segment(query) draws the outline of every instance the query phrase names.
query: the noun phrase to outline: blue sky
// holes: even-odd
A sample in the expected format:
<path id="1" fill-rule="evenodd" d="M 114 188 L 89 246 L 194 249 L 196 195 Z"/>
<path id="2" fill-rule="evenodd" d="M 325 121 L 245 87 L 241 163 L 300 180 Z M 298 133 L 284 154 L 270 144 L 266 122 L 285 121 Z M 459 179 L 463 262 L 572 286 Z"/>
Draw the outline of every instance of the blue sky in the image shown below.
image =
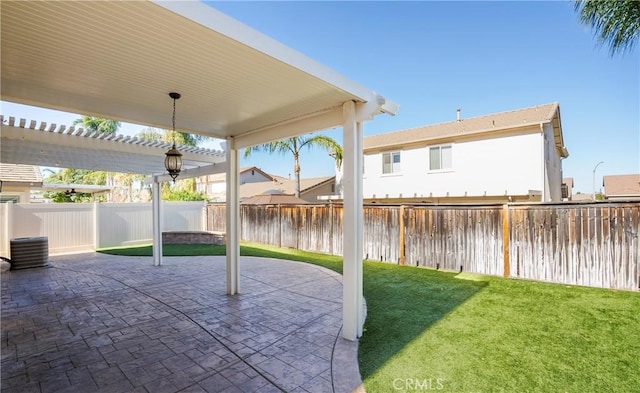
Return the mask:
<path id="1" fill-rule="evenodd" d="M 559 101 L 565 142 L 571 156 L 563 162 L 564 175 L 574 177 L 576 191 L 590 193 L 592 189 L 592 170 L 598 162 L 605 161 L 597 170 L 597 182 L 601 183 L 601 175 L 640 173 L 640 66 L 638 49 L 610 58 L 607 48 L 598 47 L 591 31 L 579 23 L 570 1 L 537 2 L 211 2 L 210 5 L 398 103 L 401 109 L 396 117 L 380 116 L 364 125 L 365 136 L 423 125 L 455 120 L 456 108 L 461 108 L 463 118 Z M 333 161 L 324 152 L 312 151 L 301 158 L 302 177 L 333 175 Z M 2 114 L 68 124 L 78 116 L 43 112 L 3 102 Z M 258 166 L 268 172 L 286 176 L 293 170 L 292 158 L 257 154 L 240 164 Z M 144 127 L 125 125 L 121 131 L 133 135 Z M 341 129 L 324 132 L 341 142 Z"/>

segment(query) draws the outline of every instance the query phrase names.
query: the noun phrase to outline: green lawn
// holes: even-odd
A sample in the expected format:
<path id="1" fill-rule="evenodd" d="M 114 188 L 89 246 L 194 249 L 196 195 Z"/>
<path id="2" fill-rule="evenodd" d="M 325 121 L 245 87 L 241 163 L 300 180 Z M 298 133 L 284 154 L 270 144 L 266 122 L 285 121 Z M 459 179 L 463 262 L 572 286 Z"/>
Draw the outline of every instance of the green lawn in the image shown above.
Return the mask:
<path id="1" fill-rule="evenodd" d="M 402 267 L 376 262 L 364 262 L 364 288 L 368 309 L 365 331 L 359 347 L 360 370 L 369 393 L 397 391 L 516 392 L 625 392 L 638 391 L 640 384 L 640 293 L 624 292 L 505 279 L 496 277 L 440 272 L 416 267 Z M 242 244 L 241 254 L 303 261 L 321 265 L 338 272 L 342 271 L 341 258 L 286 249 Z M 224 246 L 165 246 L 164 255 L 224 255 Z M 126 255 L 152 255 L 150 246 L 100 251 Z"/>

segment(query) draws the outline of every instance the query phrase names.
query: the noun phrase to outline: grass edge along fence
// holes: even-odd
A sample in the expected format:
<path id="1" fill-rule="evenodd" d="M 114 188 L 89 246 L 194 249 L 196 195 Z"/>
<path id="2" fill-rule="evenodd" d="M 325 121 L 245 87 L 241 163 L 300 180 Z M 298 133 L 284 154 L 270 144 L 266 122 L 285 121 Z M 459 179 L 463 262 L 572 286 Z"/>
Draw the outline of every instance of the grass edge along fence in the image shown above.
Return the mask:
<path id="1" fill-rule="evenodd" d="M 537 204 L 414 206 L 364 205 L 364 254 L 368 259 L 445 270 L 470 272 L 567 284 L 638 291 L 640 287 L 640 202 Z M 342 255 L 342 206 L 338 204 L 318 205 L 241 205 L 241 239 L 245 241 L 334 255 Z M 207 208 L 207 230 L 224 231 L 225 205 L 210 204 Z"/>

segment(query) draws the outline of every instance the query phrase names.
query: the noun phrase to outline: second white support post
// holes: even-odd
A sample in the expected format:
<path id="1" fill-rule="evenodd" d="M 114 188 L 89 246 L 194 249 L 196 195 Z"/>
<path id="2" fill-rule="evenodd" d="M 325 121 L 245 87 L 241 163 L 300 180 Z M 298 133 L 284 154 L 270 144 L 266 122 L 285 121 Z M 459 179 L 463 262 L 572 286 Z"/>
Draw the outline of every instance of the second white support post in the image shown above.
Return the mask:
<path id="1" fill-rule="evenodd" d="M 232 295 L 239 293 L 239 259 L 240 249 L 239 240 L 240 236 L 239 232 L 240 228 L 239 224 L 240 220 L 239 207 L 239 161 L 238 152 L 233 138 L 227 138 L 226 151 L 227 172 L 226 173 L 226 254 L 227 294 Z"/>
<path id="2" fill-rule="evenodd" d="M 356 107 L 354 102 L 345 102 L 343 106 L 343 138 L 344 150 L 343 161 L 344 167 L 343 178 L 344 206 L 343 265 L 343 338 L 353 341 L 362 335 L 363 322 L 363 289 L 362 284 L 363 238 L 362 171 L 362 125 L 356 121 Z"/>

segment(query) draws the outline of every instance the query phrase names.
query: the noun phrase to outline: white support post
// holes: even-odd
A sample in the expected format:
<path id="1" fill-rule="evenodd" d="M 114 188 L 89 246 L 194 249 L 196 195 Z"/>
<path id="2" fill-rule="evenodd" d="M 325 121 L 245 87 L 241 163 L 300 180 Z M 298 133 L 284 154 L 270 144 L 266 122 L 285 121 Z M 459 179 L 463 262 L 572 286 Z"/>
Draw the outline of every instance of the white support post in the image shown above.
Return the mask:
<path id="1" fill-rule="evenodd" d="M 152 205 L 153 227 L 153 260 L 155 266 L 162 266 L 162 215 L 161 200 L 160 185 L 156 177 L 154 176 L 152 187 Z"/>
<path id="2" fill-rule="evenodd" d="M 7 203 L 3 204 L 5 208 L 5 225 L 4 232 L 5 230 L 4 248 L 7 257 L 10 257 L 10 240 L 13 236 L 12 230 L 13 230 L 13 201 L 8 201 Z"/>
<path id="3" fill-rule="evenodd" d="M 357 302 L 356 309 L 358 317 L 357 321 L 358 337 L 362 337 L 364 324 L 364 296 L 363 287 L 364 231 L 363 188 L 363 183 L 362 176 L 364 167 L 363 146 L 363 125 L 361 121 L 356 123 L 357 134 L 356 139 L 357 146 L 356 165 L 357 163 L 356 174 L 357 193 L 356 200 L 356 226 L 357 236 L 356 245 L 357 249 L 356 282 L 357 286 L 356 290 L 357 298 Z"/>
<path id="4" fill-rule="evenodd" d="M 343 115 L 344 171 L 343 175 L 344 209 L 343 262 L 343 337 L 348 340 L 355 341 L 362 333 L 363 316 L 362 283 L 363 240 L 362 223 L 363 219 L 362 194 L 362 127 L 356 120 L 356 107 L 354 102 L 345 102 L 343 106 Z"/>
<path id="5" fill-rule="evenodd" d="M 239 293 L 239 256 L 240 252 L 239 237 L 239 223 L 240 219 L 239 208 L 239 159 L 238 152 L 233 137 L 227 138 L 226 151 L 227 172 L 226 173 L 226 242 L 227 294 L 232 295 Z"/>

